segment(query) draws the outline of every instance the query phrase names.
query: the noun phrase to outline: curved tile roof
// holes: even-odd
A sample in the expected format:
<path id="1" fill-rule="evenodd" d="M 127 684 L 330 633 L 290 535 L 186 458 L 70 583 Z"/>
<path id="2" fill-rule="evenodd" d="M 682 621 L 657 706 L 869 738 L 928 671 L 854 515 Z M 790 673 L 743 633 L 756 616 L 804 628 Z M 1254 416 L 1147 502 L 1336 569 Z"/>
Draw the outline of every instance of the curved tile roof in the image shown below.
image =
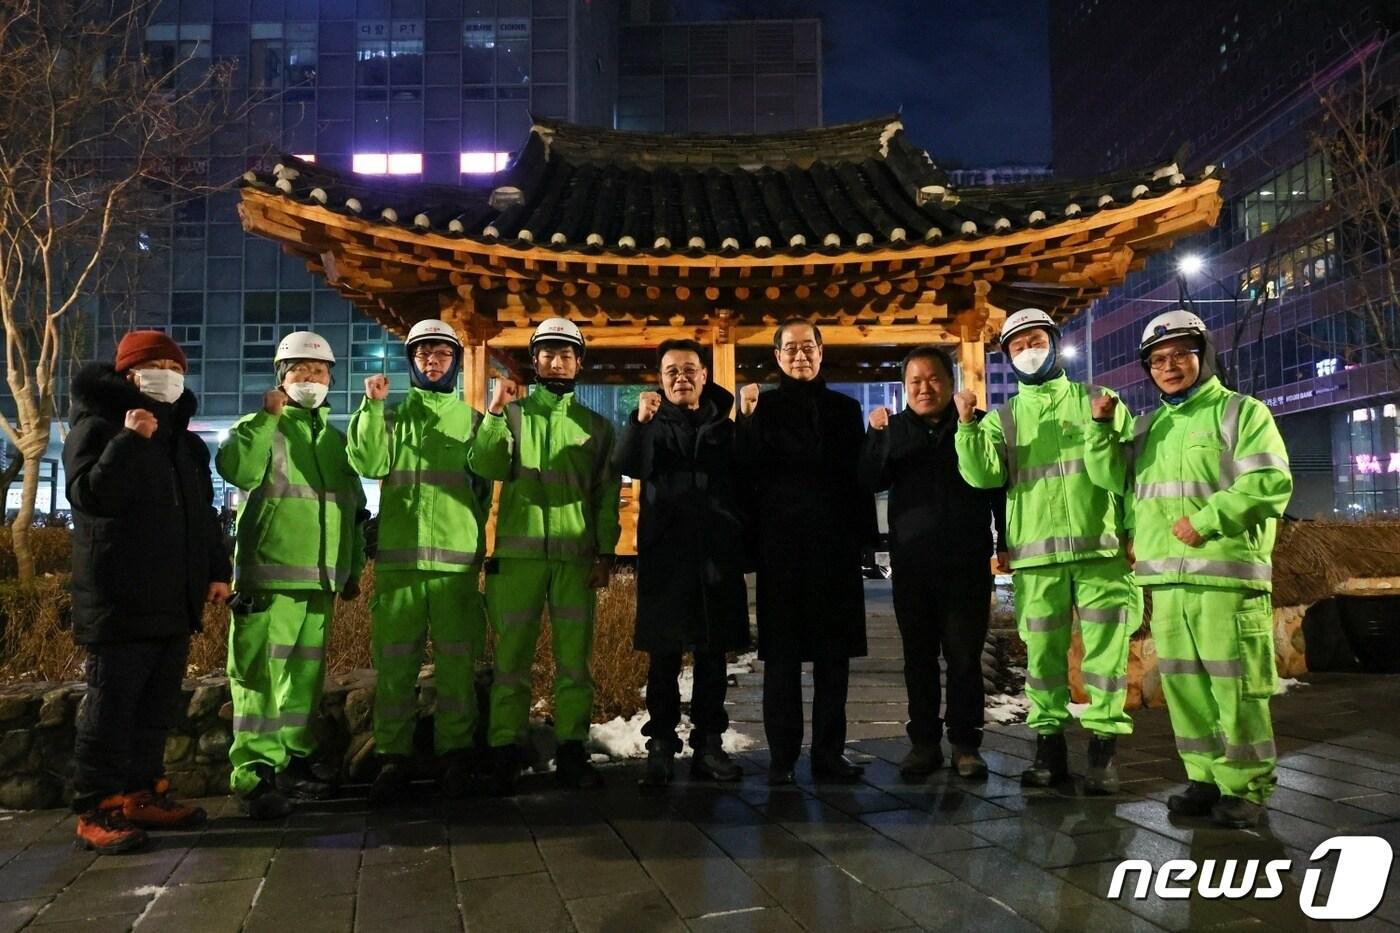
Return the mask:
<path id="1" fill-rule="evenodd" d="M 1050 226 L 1191 185 L 1214 175 L 1214 166 L 1188 177 L 1173 163 L 1085 180 L 1016 186 L 954 188 L 927 153 L 909 142 L 897 115 L 867 121 L 783 134 L 730 136 L 704 134 L 664 136 L 537 121 L 523 150 L 508 167 L 476 185 L 446 186 L 344 172 L 285 156 L 270 172 L 248 172 L 242 179 L 245 186 L 378 223 L 525 249 L 545 248 L 608 255 L 833 255 L 956 239 L 969 240 Z"/>

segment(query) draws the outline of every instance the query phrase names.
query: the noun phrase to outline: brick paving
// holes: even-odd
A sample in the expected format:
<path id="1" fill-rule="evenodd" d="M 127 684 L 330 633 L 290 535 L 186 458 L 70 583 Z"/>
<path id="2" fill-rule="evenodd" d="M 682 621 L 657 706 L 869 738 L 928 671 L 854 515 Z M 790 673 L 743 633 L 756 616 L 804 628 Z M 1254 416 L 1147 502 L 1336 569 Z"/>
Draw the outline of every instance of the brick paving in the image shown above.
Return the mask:
<path id="1" fill-rule="evenodd" d="M 274 931 L 282 933 L 333 931 L 680 931 L 1043 930 L 1330 929 L 1305 919 L 1297 905 L 1313 847 L 1335 834 L 1375 835 L 1400 844 L 1400 678 L 1318 674 L 1275 703 L 1281 779 L 1266 825 L 1250 833 L 1225 832 L 1202 821 L 1168 820 L 1163 800 L 1184 781 L 1162 710 L 1136 715 L 1136 734 L 1122 744 L 1124 791 L 1115 798 L 1082 798 L 1071 789 L 1024 793 L 1014 778 L 1027 763 L 1034 743 L 1024 726 L 990 727 L 984 749 L 993 774 L 983 783 L 964 782 L 944 770 L 927 783 L 905 784 L 894 766 L 908 747 L 902 736 L 897 638 L 880 590 L 872 587 L 872 658 L 860 664 L 852 679 L 852 755 L 868 762 L 864 783 L 850 787 L 814 784 L 803 760 L 795 787 L 769 789 L 763 750 L 744 754 L 745 780 L 731 787 L 691 783 L 683 777 L 663 795 L 641 796 L 635 786 L 639 764 L 609 766 L 605 790 L 580 794 L 558 791 L 549 775 L 531 775 L 515 799 L 442 802 L 428 783 L 395 811 L 369 811 L 354 787 L 344 799 L 305 807 L 281 823 L 251 824 L 226 797 L 204 801 L 213 818 L 203 830 L 162 834 L 147 852 L 103 859 L 72 849 L 72 818 L 62 810 L 0 814 L 0 931 Z M 1282 897 L 1233 900 L 1105 898 L 1115 864 L 1124 859 L 1291 859 Z M 757 676 L 743 676 L 733 692 L 735 725 L 757 735 Z M 1371 917 L 1336 929 L 1389 930 L 1400 924 L 1400 895 L 1391 893 Z M 1076 764 L 1082 767 L 1083 737 L 1075 735 Z"/>

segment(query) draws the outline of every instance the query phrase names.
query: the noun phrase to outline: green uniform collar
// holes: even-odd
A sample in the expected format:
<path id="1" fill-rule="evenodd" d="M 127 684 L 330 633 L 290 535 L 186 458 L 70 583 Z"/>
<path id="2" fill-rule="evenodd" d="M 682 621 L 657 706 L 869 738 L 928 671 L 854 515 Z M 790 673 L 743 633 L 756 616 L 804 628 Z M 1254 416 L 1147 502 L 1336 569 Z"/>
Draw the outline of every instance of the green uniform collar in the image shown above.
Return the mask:
<path id="1" fill-rule="evenodd" d="M 1022 384 L 1018 390 L 1017 394 L 1033 398 L 1052 399 L 1057 399 L 1068 391 L 1071 384 L 1067 376 L 1063 373 L 1039 384 Z"/>
<path id="2" fill-rule="evenodd" d="M 414 401 L 430 409 L 439 410 L 451 407 L 462 402 L 454 392 L 439 392 L 428 390 L 415 386 L 411 386 L 408 391 L 408 401 Z"/>
<path id="3" fill-rule="evenodd" d="M 1162 407 L 1173 412 L 1178 412 L 1184 415 L 1190 414 L 1197 408 L 1208 404 L 1229 392 L 1216 376 L 1212 376 L 1205 382 L 1196 387 L 1189 396 L 1179 403 L 1173 404 L 1163 400 Z"/>
<path id="4" fill-rule="evenodd" d="M 566 407 L 573 399 L 574 393 L 570 392 L 560 396 L 550 391 L 540 384 L 535 384 L 531 390 L 529 398 L 534 405 L 552 411 Z"/>
<path id="5" fill-rule="evenodd" d="M 328 406 L 323 405 L 314 410 L 308 410 L 289 401 L 282 410 L 282 418 L 289 418 L 295 421 L 304 421 L 309 424 L 314 420 L 318 427 L 324 426 L 329 415 Z"/>

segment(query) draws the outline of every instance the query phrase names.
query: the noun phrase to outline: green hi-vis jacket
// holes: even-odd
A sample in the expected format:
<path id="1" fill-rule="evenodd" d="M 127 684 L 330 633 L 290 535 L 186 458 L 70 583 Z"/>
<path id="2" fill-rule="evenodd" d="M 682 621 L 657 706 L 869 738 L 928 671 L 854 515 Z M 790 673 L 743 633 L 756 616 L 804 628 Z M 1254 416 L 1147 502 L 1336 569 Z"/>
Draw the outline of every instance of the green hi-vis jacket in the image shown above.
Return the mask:
<path id="1" fill-rule="evenodd" d="M 1096 481 L 1106 486 L 1130 491 L 1129 533 L 1134 543 L 1137 582 L 1144 586 L 1187 583 L 1271 592 L 1271 555 L 1278 522 L 1291 496 L 1293 485 L 1286 449 L 1268 407 L 1258 400 L 1229 390 L 1213 376 L 1180 405 L 1164 405 L 1137 420 L 1131 443 L 1123 443 L 1115 427 L 1097 424 L 1091 434 L 1088 454 Z M 1199 547 L 1190 547 L 1172 534 L 1173 525 L 1184 516 L 1206 541 Z"/>
<path id="2" fill-rule="evenodd" d="M 348 423 L 349 464 L 364 477 L 382 480 L 376 562 L 377 569 L 467 573 L 476 570 L 485 551 L 485 530 L 490 498 L 489 478 L 480 469 L 475 443 L 482 416 L 456 395 L 411 388 L 403 401 L 388 412 L 384 401 L 365 399 Z"/>
<path id="3" fill-rule="evenodd" d="M 983 488 L 1007 487 L 1007 526 L 1011 567 L 1024 568 L 1111 556 L 1122 551 L 1122 498 L 1092 482 L 1085 469 L 1085 439 L 1091 423 L 1090 399 L 1096 390 L 1068 380 L 1063 374 L 1038 385 L 1023 385 L 1011 399 L 979 421 L 959 424 L 955 437 L 960 473 L 971 486 Z M 1120 404 L 1115 424 L 1124 438 L 1130 436 L 1130 419 Z"/>
<path id="4" fill-rule="evenodd" d="M 327 407 L 311 411 L 288 403 L 279 418 L 260 410 L 237 421 L 215 456 L 218 473 L 228 482 L 248 493 L 238 510 L 235 554 L 235 587 L 243 589 L 342 591 L 349 580 L 358 578 L 365 561 L 363 533 L 357 518 L 366 501 L 361 483 L 347 461 L 345 436 L 327 422 Z"/>
<path id="5" fill-rule="evenodd" d="M 478 455 L 487 469 L 505 474 L 497 515 L 493 556 L 585 562 L 614 554 L 619 531 L 620 474 L 613 468 L 614 428 L 607 419 L 574 400 L 573 392 L 559 396 L 536 384 L 528 396 L 507 406 L 504 416 L 486 416 L 478 432 Z"/>

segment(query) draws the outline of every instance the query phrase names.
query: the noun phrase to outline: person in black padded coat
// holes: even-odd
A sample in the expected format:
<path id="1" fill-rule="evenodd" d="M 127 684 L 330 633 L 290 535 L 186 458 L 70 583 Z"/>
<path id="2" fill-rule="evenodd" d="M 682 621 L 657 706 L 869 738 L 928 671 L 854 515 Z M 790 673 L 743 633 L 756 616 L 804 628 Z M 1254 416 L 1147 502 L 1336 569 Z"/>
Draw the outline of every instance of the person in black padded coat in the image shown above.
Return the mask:
<path id="1" fill-rule="evenodd" d="M 198 402 L 182 385 L 187 358 L 174 340 L 158 331 L 134 331 L 122 337 L 114 365 L 95 363 L 82 368 L 72 383 L 71 429 L 63 448 L 67 493 L 74 519 L 71 582 L 73 638 L 86 649 L 87 690 L 77 728 L 74 781 L 78 844 L 103 853 L 126 851 L 146 843 L 145 828 L 176 828 L 202 822 L 205 811 L 172 801 L 163 769 L 164 740 L 173 722 L 192 634 L 200 629 L 204 603 L 227 600 L 231 568 L 213 499 L 207 445 L 188 428 Z"/>
<path id="2" fill-rule="evenodd" d="M 661 393 L 644 392 L 623 433 L 615 459 L 619 472 L 642 481 L 638 539 L 638 595 L 634 647 L 650 654 L 647 699 L 648 762 L 641 782 L 644 787 L 662 787 L 672 780 L 680 709 L 677 679 L 685 650 L 694 653 L 694 683 L 691 711 L 692 775 L 718 781 L 737 781 L 743 772 L 722 749 L 722 736 L 729 724 L 724 705 L 727 684 L 726 653 L 750 647 L 747 593 L 744 578 L 744 530 L 734 446 L 733 394 L 710 381 L 701 346 L 692 340 L 665 341 L 658 350 Z"/>

